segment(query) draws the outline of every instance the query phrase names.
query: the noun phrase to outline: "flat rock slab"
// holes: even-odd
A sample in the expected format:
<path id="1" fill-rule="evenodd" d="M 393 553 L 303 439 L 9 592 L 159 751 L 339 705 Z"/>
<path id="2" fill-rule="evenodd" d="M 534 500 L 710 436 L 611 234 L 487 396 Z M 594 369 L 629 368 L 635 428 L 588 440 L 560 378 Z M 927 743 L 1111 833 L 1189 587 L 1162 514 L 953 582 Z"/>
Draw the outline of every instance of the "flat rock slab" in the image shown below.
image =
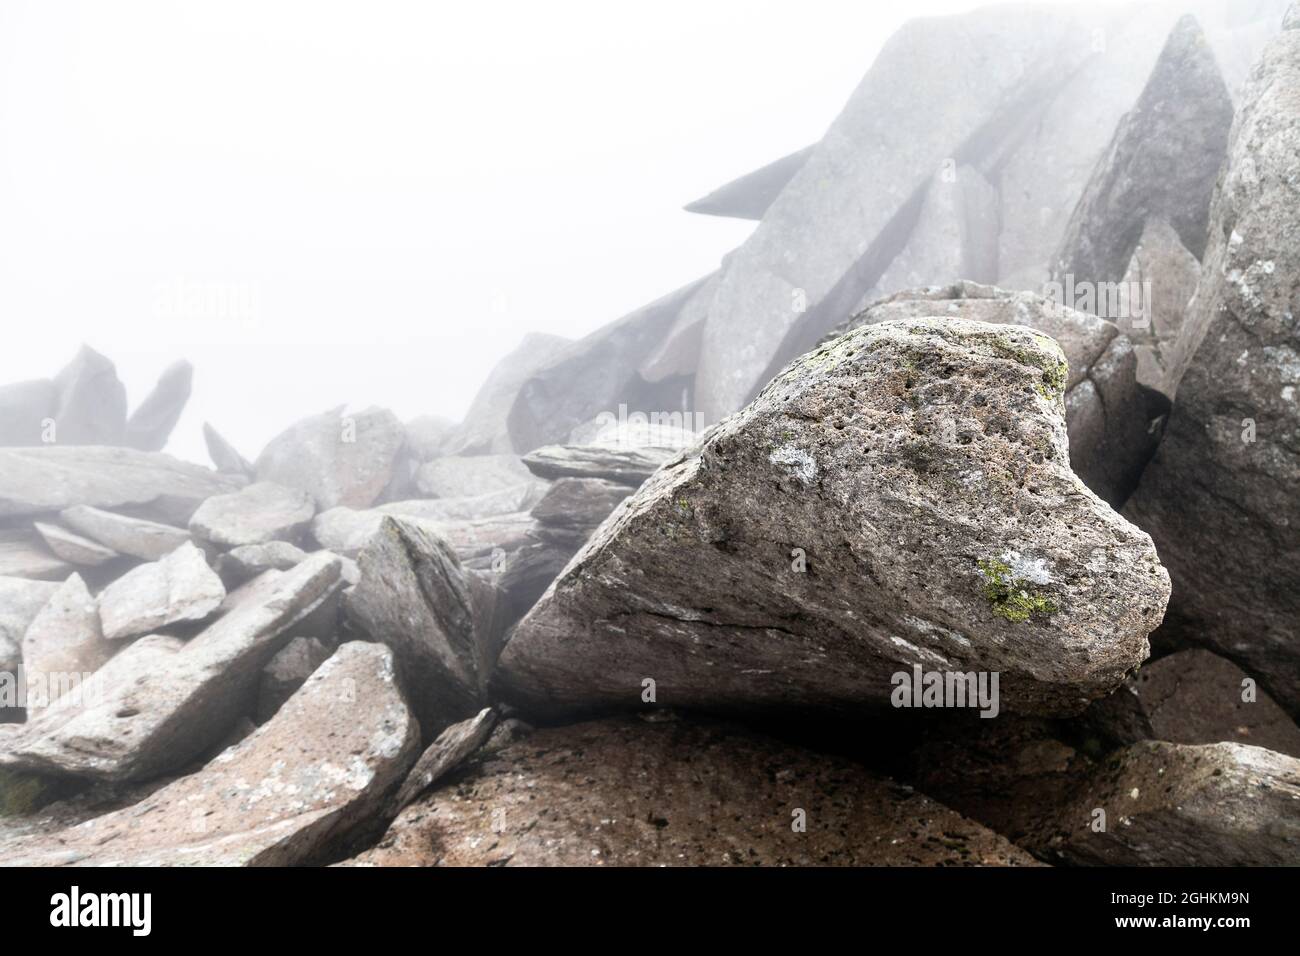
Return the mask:
<path id="1" fill-rule="evenodd" d="M 570 477 L 606 480 L 631 487 L 638 487 L 665 462 L 680 453 L 680 449 L 671 449 L 593 445 L 552 445 L 537 449 L 524 456 L 523 462 L 535 475 L 550 480 L 554 480 Z"/>
<path id="2" fill-rule="evenodd" d="M 127 505 L 156 508 L 160 514 L 188 509 L 190 513 L 209 497 L 237 489 L 243 481 L 158 453 L 144 452 L 129 448 L 51 446 L 38 448 L 0 449 L 0 517 L 42 514 L 80 505 L 111 509 Z"/>
<path id="3" fill-rule="evenodd" d="M 1068 715 L 1115 687 L 1148 653 L 1147 635 L 1161 620 L 1170 585 L 1149 538 L 1090 492 L 1069 469 L 1064 417 L 1065 360 L 1056 342 L 1030 329 L 953 319 L 911 319 L 855 329 L 797 361 L 747 408 L 719 425 L 700 446 L 666 465 L 603 525 L 514 631 L 496 672 L 503 692 L 527 712 L 571 713 L 594 707 L 639 707 L 647 678 L 655 682 L 660 705 L 745 710 L 768 707 L 888 707 L 896 673 L 913 671 L 999 672 L 1001 709 Z"/>
<path id="4" fill-rule="evenodd" d="M 158 522 L 115 513 L 87 506 L 75 506 L 60 513 L 60 520 L 75 531 L 121 554 L 147 561 L 156 561 L 190 541 L 190 533 L 185 529 Z"/>
<path id="5" fill-rule="evenodd" d="M 407 807 L 377 846 L 350 862 L 360 865 L 543 866 L 1036 865 L 1033 859 L 997 835 L 929 799 L 846 760 L 815 754 L 723 725 L 674 721 L 653 724 L 635 719 L 615 719 L 538 731 L 523 741 L 472 763 L 456 781 Z"/>
<path id="6" fill-rule="evenodd" d="M 542 500 L 533 507 L 531 514 L 542 527 L 587 532 L 598 526 L 631 492 L 626 485 L 600 479 L 576 478 L 564 478 L 555 482 Z"/>
<path id="7" fill-rule="evenodd" d="M 291 543 L 280 541 L 274 541 L 263 544 L 241 546 L 219 556 L 216 563 L 216 570 L 227 586 L 241 584 L 269 570 L 286 571 L 300 563 L 307 557 L 307 553 Z"/>
<path id="8" fill-rule="evenodd" d="M 518 457 L 512 454 L 498 454 L 475 456 L 454 456 L 434 459 L 421 466 L 415 479 L 420 492 L 430 498 L 455 498 L 502 491 L 536 481 Z"/>
<path id="9" fill-rule="evenodd" d="M 223 548 L 236 548 L 249 545 L 258 545 L 279 540 L 294 541 L 308 526 L 315 514 L 314 502 L 306 492 L 270 482 L 256 482 L 236 492 L 211 498 L 204 502 L 190 520 L 189 529 L 196 537 Z"/>
<path id="10" fill-rule="evenodd" d="M 98 598 L 105 638 L 113 640 L 143 635 L 172 625 L 202 621 L 218 609 L 226 597 L 226 590 L 219 577 L 209 566 L 203 552 L 191 543 L 187 543 L 157 562 L 136 567 L 106 587 Z"/>
<path id="11" fill-rule="evenodd" d="M 355 642 L 346 644 L 314 674 L 271 721 L 194 773 L 163 787 L 136 804 L 55 833 L 11 845 L 0 860 L 7 865 L 249 865 L 282 866 L 325 862 L 340 840 L 378 809 L 386 793 L 401 780 L 418 752 L 418 731 L 395 682 L 390 650 L 380 645 Z"/>
<path id="12" fill-rule="evenodd" d="M 40 522 L 33 522 L 33 528 L 56 557 L 71 564 L 84 567 L 96 567 L 121 557 L 118 553 L 98 543 L 59 526 Z"/>
<path id="13" fill-rule="evenodd" d="M 269 572 L 229 597 L 224 615 L 187 643 L 155 634 L 135 641 L 101 667 L 78 700 L 63 698 L 9 737 L 0 753 L 0 767 L 118 782 L 146 780 L 181 766 L 218 741 L 238 720 L 252 710 L 260 673 L 271 657 L 293 636 L 289 631 L 331 599 L 340 586 L 341 563 L 336 556 L 316 554 L 288 573 Z"/>
<path id="14" fill-rule="evenodd" d="M 56 556 L 35 531 L 24 528 L 0 528 L 0 576 L 38 580 L 61 581 L 76 570 L 76 566 Z"/>

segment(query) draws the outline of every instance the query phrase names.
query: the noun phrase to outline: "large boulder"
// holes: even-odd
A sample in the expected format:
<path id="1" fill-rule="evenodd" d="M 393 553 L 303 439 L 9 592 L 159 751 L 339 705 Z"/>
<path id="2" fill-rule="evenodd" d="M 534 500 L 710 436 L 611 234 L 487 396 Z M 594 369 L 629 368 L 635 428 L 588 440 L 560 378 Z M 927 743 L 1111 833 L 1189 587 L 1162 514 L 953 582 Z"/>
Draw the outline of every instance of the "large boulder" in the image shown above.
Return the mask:
<path id="1" fill-rule="evenodd" d="M 289 573 L 270 572 L 232 595 L 224 615 L 188 642 L 154 634 L 131 643 L 97 671 L 83 694 L 61 699 L 8 738 L 0 752 L 0 767 L 119 782 L 145 780 L 182 766 L 221 739 L 236 722 L 252 711 L 262 667 L 291 638 L 290 630 L 329 600 L 340 585 L 340 560 L 331 554 L 313 555 Z"/>
<path id="2" fill-rule="evenodd" d="M 150 453 L 127 448 L 50 446 L 38 448 L 0 449 L 0 517 L 38 515 L 80 505 L 109 509 L 135 505 L 143 517 L 171 520 L 182 514 L 185 521 L 206 498 L 240 488 L 242 481 L 159 453 Z"/>
<path id="3" fill-rule="evenodd" d="M 131 415 L 126 424 L 124 440 L 126 445 L 145 451 L 162 451 L 184 410 L 192 391 L 193 367 L 188 361 L 179 361 L 165 369 L 154 389 Z"/>
<path id="4" fill-rule="evenodd" d="M 105 638 L 113 640 L 139 636 L 173 626 L 203 621 L 214 613 L 226 599 L 226 590 L 221 580 L 209 566 L 202 551 L 190 542 L 158 561 L 138 566 L 111 583 L 100 594 L 98 600 Z"/>
<path id="5" fill-rule="evenodd" d="M 1296 310 L 1300 295 L 1300 169 L 1300 15 L 1293 9 L 1283 33 L 1271 43 L 1253 73 L 1232 131 L 1226 164 L 1215 197 L 1202 279 L 1179 341 L 1171 377 L 1180 383 L 1163 441 L 1125 512 L 1153 536 L 1174 582 L 1174 595 L 1163 634 L 1170 639 L 1203 644 L 1232 659 L 1261 681 L 1291 714 L 1300 713 L 1300 564 L 1294 558 L 1300 551 L 1300 349 L 1297 345 Z"/>
<path id="6" fill-rule="evenodd" d="M 349 592 L 345 602 L 347 618 L 357 630 L 392 647 L 412 706 L 428 740 L 450 724 L 472 715 L 482 708 L 484 669 L 476 637 L 472 598 L 457 557 L 450 544 L 427 525 L 387 515 L 358 558 L 362 580 Z"/>
<path id="7" fill-rule="evenodd" d="M 498 674 L 511 699 L 540 712 L 640 706 L 645 680 L 654 681 L 660 703 L 707 708 L 805 707 L 848 708 L 888 705 L 896 673 L 914 668 L 1000 672 L 1003 709 L 1070 714 L 1115 687 L 1148 653 L 1147 634 L 1161 621 L 1169 584 L 1148 536 L 1116 515 L 1070 471 L 1065 426 L 1066 360 L 1056 342 L 1030 329 L 955 319 L 910 319 L 857 328 L 797 361 L 748 407 L 720 424 L 701 444 L 662 468 L 608 519 L 514 632 L 500 659 Z"/>
<path id="8" fill-rule="evenodd" d="M 342 505 L 364 509 L 374 503 L 393 479 L 395 467 L 405 444 L 404 426 L 391 411 L 372 407 L 356 413 L 348 413 L 341 407 L 300 421 L 271 441 L 258 458 L 255 468 L 258 481 L 273 482 L 310 493 L 320 511 Z"/>
<path id="9" fill-rule="evenodd" d="M 58 406 L 56 411 L 54 440 L 63 445 L 120 445 L 124 441 L 127 416 L 126 388 L 118 378 L 114 362 L 89 347 L 84 345 L 71 362 L 53 379 L 58 392 Z"/>
<path id="10" fill-rule="evenodd" d="M 305 531 L 315 514 L 315 504 L 306 492 L 270 482 L 255 482 L 237 492 L 212 497 L 202 504 L 190 520 L 189 527 L 194 536 L 222 548 L 231 549 L 249 545 L 261 545 L 273 541 L 294 541 Z"/>
<path id="11" fill-rule="evenodd" d="M 458 774 L 456 785 L 439 788 L 401 812 L 379 844 L 350 861 L 355 865 L 543 866 L 1034 865 L 1033 859 L 1003 839 L 932 800 L 845 759 L 814 754 L 724 724 L 614 719 L 544 730 L 476 761 Z"/>
<path id="12" fill-rule="evenodd" d="M 134 804 L 75 827 L 41 833 L 0 845 L 0 861 L 8 865 L 117 865 L 140 866 L 203 865 L 283 866 L 326 863 L 345 846 L 349 836 L 371 819 L 406 772 L 418 751 L 418 731 L 394 680 L 391 652 L 380 644 L 346 643 L 308 679 L 275 718 L 192 774 L 182 777 Z"/>
<path id="13" fill-rule="evenodd" d="M 1156 447 L 1159 431 L 1152 425 L 1168 411 L 1167 399 L 1139 385 L 1137 358 L 1129 338 L 1110 322 L 1035 293 L 1009 291 L 970 282 L 960 282 L 950 286 L 908 290 L 891 296 L 849 319 L 837 331 L 900 318 L 939 316 L 1029 327 L 1053 337 L 1061 347 L 1069 365 L 1065 387 L 1065 398 L 1071 467 L 1093 491 L 1114 506 L 1119 508 L 1131 493 Z"/>

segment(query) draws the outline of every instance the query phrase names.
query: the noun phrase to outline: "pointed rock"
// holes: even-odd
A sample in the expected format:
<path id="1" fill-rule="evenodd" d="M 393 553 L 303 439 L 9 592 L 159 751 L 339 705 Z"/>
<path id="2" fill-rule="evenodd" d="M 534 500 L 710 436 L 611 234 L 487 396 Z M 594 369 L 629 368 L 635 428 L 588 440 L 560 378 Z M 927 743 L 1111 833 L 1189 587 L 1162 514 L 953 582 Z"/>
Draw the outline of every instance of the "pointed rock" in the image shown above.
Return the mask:
<path id="1" fill-rule="evenodd" d="M 30 624 L 22 641 L 23 671 L 29 720 L 37 713 L 68 693 L 80 693 L 87 684 L 90 676 L 111 658 L 117 647 L 104 638 L 96 602 L 79 575 L 72 574 Z"/>
<path id="2" fill-rule="evenodd" d="M 208 423 L 204 423 L 203 434 L 210 459 L 218 472 L 253 477 L 255 473 L 254 466 L 250 463 L 225 439 Z"/>
<path id="3" fill-rule="evenodd" d="M 496 721 L 496 713 L 490 708 L 485 708 L 474 717 L 447 727 L 420 757 L 390 804 L 389 813 L 394 816 L 419 796 L 462 763 L 486 742 Z"/>
<path id="4" fill-rule="evenodd" d="M 121 557 L 118 553 L 88 538 L 83 537 L 56 525 L 34 522 L 32 526 L 55 556 L 71 564 L 83 567 L 96 567 Z"/>
<path id="5" fill-rule="evenodd" d="M 1114 688 L 1148 653 L 1147 634 L 1161 621 L 1169 582 L 1148 536 L 1119 517 L 1070 471 L 1064 417 L 1066 360 L 1054 340 L 1028 329 L 956 319 L 909 319 L 858 328 L 797 361 L 749 406 L 714 429 L 703 442 L 657 472 L 582 549 L 509 639 L 496 672 L 509 699 L 542 714 L 640 705 L 647 678 L 655 682 L 659 701 L 682 707 L 750 709 L 791 705 L 835 709 L 889 706 L 897 674 L 919 668 L 1000 673 L 1002 709 L 1067 715 Z"/>
<path id="6" fill-rule="evenodd" d="M 804 165 L 816 147 L 810 146 L 783 157 L 725 184 L 707 195 L 686 205 L 684 210 L 700 214 L 760 221 L 779 194 Z"/>
<path id="7" fill-rule="evenodd" d="M 115 365 L 104 356 L 84 345 L 77 356 L 54 379 L 59 398 L 55 417 L 57 425 L 56 442 L 62 445 L 121 445 L 124 439 L 126 424 L 126 389 L 117 377 Z"/>
<path id="8" fill-rule="evenodd" d="M 192 391 L 193 367 L 188 361 L 181 360 L 171 365 L 163 373 L 154 389 L 129 418 L 126 427 L 125 442 L 128 446 L 151 452 L 162 451 L 184 410 Z"/>

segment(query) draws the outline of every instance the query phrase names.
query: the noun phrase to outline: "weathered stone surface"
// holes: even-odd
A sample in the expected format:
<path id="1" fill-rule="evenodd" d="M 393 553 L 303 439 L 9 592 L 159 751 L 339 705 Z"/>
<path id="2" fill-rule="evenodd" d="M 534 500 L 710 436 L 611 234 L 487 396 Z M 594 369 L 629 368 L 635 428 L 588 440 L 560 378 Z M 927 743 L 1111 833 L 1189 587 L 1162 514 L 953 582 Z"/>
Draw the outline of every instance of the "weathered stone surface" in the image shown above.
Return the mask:
<path id="1" fill-rule="evenodd" d="M 532 509 L 531 514 L 545 529 L 574 530 L 585 535 L 599 525 L 631 492 L 626 485 L 600 479 L 580 478 L 564 478 L 555 482 L 545 496 Z"/>
<path id="2" fill-rule="evenodd" d="M 79 575 L 73 574 L 59 588 L 30 624 L 22 640 L 22 658 L 29 720 L 33 713 L 53 703 L 66 693 L 76 691 L 87 677 L 108 661 L 118 648 L 104 637 L 95 600 Z"/>
<path id="3" fill-rule="evenodd" d="M 426 737 L 431 737 L 449 724 L 476 713 L 482 705 L 480 653 L 476 642 L 472 599 L 459 562 L 450 544 L 425 524 L 385 515 L 378 529 L 358 558 L 362 579 L 348 594 L 344 607 L 351 625 L 394 649 L 408 698 Z"/>
<path id="4" fill-rule="evenodd" d="M 497 363 L 477 393 L 463 421 L 446 436 L 443 453 L 450 455 L 487 455 L 511 453 L 517 451 L 509 433 L 508 418 L 513 404 L 525 381 L 559 359 L 573 343 L 568 339 L 550 334 L 528 333 L 517 347 Z M 430 460 L 435 456 L 431 455 L 421 460 Z"/>
<path id="5" fill-rule="evenodd" d="M 904 291 L 882 301 L 847 321 L 839 331 L 894 319 L 933 316 L 972 319 L 985 322 L 1025 326 L 1050 335 L 1060 344 L 1069 365 L 1065 396 L 1071 467 L 1094 492 L 1117 508 L 1127 499 L 1156 448 L 1158 433 L 1151 424 L 1167 411 L 1167 401 L 1142 389 L 1137 382 L 1137 359 L 1129 340 L 1114 324 L 1034 293 L 1014 292 L 962 281 L 951 286 Z"/>
<path id="6" fill-rule="evenodd" d="M 494 727 L 487 741 L 482 745 L 481 750 L 484 754 L 497 752 L 523 740 L 534 732 L 535 728 L 524 721 L 513 717 L 499 721 Z"/>
<path id="7" fill-rule="evenodd" d="M 361 865 L 655 866 L 728 865 L 1034 865 L 1033 859 L 996 835 L 929 799 L 844 759 L 810 753 L 725 725 L 616 719 L 538 731 L 523 742 L 472 762 L 454 786 L 443 787 L 406 808 L 377 846 L 350 862 Z M 806 832 L 796 832 L 793 824 L 803 810 Z"/>
<path id="8" fill-rule="evenodd" d="M 46 423 L 53 420 L 57 409 L 58 389 L 51 380 L 41 379 L 0 386 L 0 446 L 39 446 L 46 433 Z"/>
<path id="9" fill-rule="evenodd" d="M 420 462 L 428 461 L 443 454 L 443 448 L 455 426 L 451 421 L 440 416 L 426 415 L 408 421 L 405 425 L 405 442 L 407 450 Z"/>
<path id="10" fill-rule="evenodd" d="M 263 723 L 270 720 L 319 667 L 331 656 L 331 650 L 319 640 L 312 638 L 295 638 L 276 654 L 267 665 L 261 675 L 256 713 L 257 720 Z"/>
<path id="11" fill-rule="evenodd" d="M 1145 741 L 1111 756 L 1056 818 L 1054 831 L 1037 853 L 1059 857 L 1073 864 L 1187 866 L 1296 866 L 1300 860 L 1300 760 L 1257 747 L 1228 743 L 1195 746 Z M 1105 830 L 1094 830 L 1096 809 L 1105 811 Z"/>
<path id="12" fill-rule="evenodd" d="M 117 376 L 114 364 L 95 350 L 83 345 L 76 357 L 54 379 L 58 394 L 56 442 L 63 445 L 120 445 L 124 440 L 127 408 L 125 388 Z"/>
<path id="13" fill-rule="evenodd" d="M 485 708 L 474 717 L 447 727 L 418 759 L 392 801 L 388 810 L 394 816 L 474 753 L 486 742 L 496 722 L 496 713 L 490 708 Z"/>
<path id="14" fill-rule="evenodd" d="M 715 428 L 703 443 L 665 466 L 607 521 L 515 631 L 498 664 L 504 691 L 528 712 L 639 706 L 644 678 L 656 681 L 659 702 L 680 707 L 743 708 L 786 706 L 844 708 L 885 705 L 894 673 L 912 668 L 1000 672 L 1003 710 L 1069 714 L 1114 688 L 1148 653 L 1147 634 L 1160 622 L 1170 585 L 1149 538 L 1105 506 L 1068 468 L 1064 415 L 1067 364 L 1057 343 L 1033 330 L 957 319 L 911 319 L 858 328 L 797 361 L 746 409 Z"/>
<path id="15" fill-rule="evenodd" d="M 189 530 L 198 538 L 224 548 L 264 544 L 274 540 L 295 541 L 309 525 L 315 514 L 315 504 L 306 492 L 274 483 L 258 481 L 234 493 L 213 497 L 204 502 L 190 519 Z"/>
<path id="16" fill-rule="evenodd" d="M 1083 716 L 1085 724 L 1115 743 L 1124 744 L 1150 739 L 1186 744 L 1231 742 L 1254 745 L 1300 758 L 1300 728 L 1264 691 L 1258 690 L 1242 671 L 1231 662 L 1206 650 L 1194 649 L 1169 655 L 1144 665 L 1138 673 L 1128 678 L 1114 694 L 1093 704 Z"/>
<path id="17" fill-rule="evenodd" d="M 705 196 L 686 205 L 684 210 L 701 214 L 744 219 L 761 220 L 778 195 L 807 161 L 816 146 L 810 146 L 783 157 L 727 183 Z"/>
<path id="18" fill-rule="evenodd" d="M 418 753 L 418 730 L 395 683 L 390 650 L 380 645 L 355 642 L 345 645 L 313 675 L 273 719 L 193 774 L 181 778 L 132 805 L 77 826 L 11 843 L 0 855 L 6 865 L 251 865 L 284 866 L 328 862 L 349 834 L 372 817 Z"/>
<path id="19" fill-rule="evenodd" d="M 136 567 L 106 587 L 98 598 L 105 638 L 113 640 L 142 635 L 171 625 L 203 621 L 219 608 L 226 597 L 226 590 L 220 579 L 209 566 L 203 553 L 190 542 L 156 562 Z"/>
<path id="20" fill-rule="evenodd" d="M 307 553 L 293 544 L 282 541 L 274 541 L 263 544 L 240 546 L 218 557 L 215 567 L 216 571 L 228 588 L 242 584 L 269 570 L 285 571 L 291 569 L 306 559 Z"/>
<path id="21" fill-rule="evenodd" d="M 181 360 L 165 369 L 154 389 L 131 415 L 127 422 L 124 440 L 127 445 L 144 451 L 155 452 L 163 449 L 180 418 L 191 394 L 194 367 L 187 361 Z"/>
<path id="22" fill-rule="evenodd" d="M 345 406 L 330 411 L 302 420 L 271 441 L 256 462 L 256 474 L 259 481 L 268 481 L 309 492 L 320 511 L 342 505 L 357 508 L 367 508 L 376 501 L 392 479 L 395 464 L 405 444 L 405 430 L 392 411 L 372 407 L 359 412 L 345 414 Z"/>
<path id="23" fill-rule="evenodd" d="M 219 472 L 250 477 L 255 476 L 255 468 L 222 436 L 208 423 L 204 423 L 203 433 L 209 457 Z"/>
<path id="24" fill-rule="evenodd" d="M 60 520 L 79 533 L 116 552 L 147 561 L 156 561 L 190 541 L 188 530 L 170 525 L 106 511 L 86 506 L 75 506 L 60 512 Z"/>
<path id="25" fill-rule="evenodd" d="M 76 570 L 74 566 L 53 554 L 40 536 L 34 531 L 23 528 L 0 528 L 0 576 L 38 580 L 50 580 L 61 581 Z"/>
<path id="26" fill-rule="evenodd" d="M 1294 16 L 1254 69 L 1231 135 L 1227 161 L 1215 197 L 1202 280 L 1179 340 L 1169 378 L 1179 383 L 1164 439 L 1125 512 L 1153 536 L 1174 582 L 1174 596 L 1162 635 L 1209 646 L 1255 675 L 1290 714 L 1300 713 L 1300 561 L 1300 446 L 1300 352 L 1296 340 L 1296 309 L 1300 296 L 1300 182 L 1296 158 L 1300 153 L 1300 26 Z"/>
<path id="27" fill-rule="evenodd" d="M 106 508 L 133 505 L 170 512 L 187 506 L 191 514 L 205 498 L 237 489 L 241 482 L 160 453 L 149 453 L 127 448 L 49 446 L 40 448 L 0 449 L 0 517 L 43 514 L 79 505 Z"/>
<path id="28" fill-rule="evenodd" d="M 549 487 L 546 482 L 533 479 L 531 473 L 528 481 L 483 494 L 477 495 L 391 502 L 373 509 L 381 513 L 416 518 L 437 523 L 468 521 L 527 511 L 542 499 Z"/>
<path id="29" fill-rule="evenodd" d="M 73 776 L 120 782 L 150 779 L 182 766 L 223 737 L 236 721 L 252 711 L 260 673 L 269 659 L 289 640 L 292 628 L 333 595 L 339 586 L 340 561 L 334 556 L 321 553 L 282 575 L 272 571 L 234 594 L 224 615 L 188 642 L 154 634 L 131 643 L 96 672 L 80 701 L 64 698 L 10 736 L 0 754 L 0 765 L 64 776 Z"/>
<path id="30" fill-rule="evenodd" d="M 21 662 L 21 646 L 24 635 L 29 625 L 61 587 L 58 583 L 0 576 L 0 674 L 15 674 Z"/>
<path id="31" fill-rule="evenodd" d="M 96 567 L 120 557 L 116 552 L 97 543 L 59 526 L 40 522 L 33 522 L 33 528 L 56 557 L 71 564 L 86 567 Z"/>
<path id="32" fill-rule="evenodd" d="M 537 449 L 524 456 L 524 464 L 537 476 L 550 480 L 572 478 L 602 479 L 634 488 L 640 485 L 665 462 L 680 453 L 656 448 L 620 447 L 605 445 L 553 445 Z"/>
<path id="33" fill-rule="evenodd" d="M 420 493 L 430 498 L 458 498 L 514 489 L 523 484 L 535 484 L 536 480 L 518 457 L 512 454 L 475 456 L 456 456 L 436 459 L 425 464 L 417 471 L 416 482 Z"/>
<path id="34" fill-rule="evenodd" d="M 1137 321 L 1149 323 L 1145 329 L 1137 328 L 1137 322 L 1130 322 L 1131 330 L 1128 334 L 1135 344 L 1138 382 L 1172 397 L 1176 389 L 1167 379 L 1166 369 L 1182 328 L 1189 304 L 1197 289 L 1201 272 L 1200 262 L 1182 243 L 1172 226 L 1160 219 L 1150 219 L 1147 223 L 1122 280 L 1124 289 L 1141 291 L 1141 318 Z"/>
<path id="35" fill-rule="evenodd" d="M 1173 29 L 1135 106 L 1123 117 L 1074 210 L 1052 267 L 1057 279 L 1070 273 L 1076 282 L 1120 282 L 1147 223 L 1157 218 L 1169 223 L 1183 244 L 1198 261 L 1205 251 L 1211 195 L 1224 158 L 1234 107 L 1212 50 L 1195 16 L 1183 15 Z M 1128 317 L 1105 315 L 1118 323 Z"/>
<path id="36" fill-rule="evenodd" d="M 557 358 L 522 383 L 507 420 L 513 450 L 520 454 L 545 445 L 565 442 L 572 429 L 601 415 L 615 412 L 621 404 L 648 412 L 680 410 L 687 379 L 672 376 L 648 382 L 639 372 L 642 363 L 666 341 L 684 310 L 714 277 L 708 275 L 596 331 L 569 346 Z"/>

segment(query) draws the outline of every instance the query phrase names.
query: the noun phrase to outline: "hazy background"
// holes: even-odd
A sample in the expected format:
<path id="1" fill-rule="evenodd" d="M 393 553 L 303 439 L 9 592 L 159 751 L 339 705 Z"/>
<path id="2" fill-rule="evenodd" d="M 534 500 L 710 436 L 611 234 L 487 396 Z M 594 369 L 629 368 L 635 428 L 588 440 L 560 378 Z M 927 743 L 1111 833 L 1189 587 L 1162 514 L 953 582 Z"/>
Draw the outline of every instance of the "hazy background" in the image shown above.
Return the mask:
<path id="1" fill-rule="evenodd" d="M 904 4 L 818 0 L 662 0 L 652 5 L 612 2 L 242 2 L 5 0 L 0 15 L 0 382 L 52 375 L 86 342 L 115 360 L 134 407 L 169 361 L 188 357 L 196 366 L 195 393 L 168 450 L 205 462 L 199 423 L 209 419 L 249 457 L 294 419 L 342 403 L 388 405 L 404 418 L 431 412 L 458 419 L 491 366 L 530 329 L 577 337 L 713 269 L 755 224 L 686 214 L 680 207 L 724 182 L 820 138 L 887 38 L 906 18 L 983 7 L 973 0 L 913 0 Z M 212 316 L 185 297 L 196 290 L 232 295 L 234 308 Z"/>

